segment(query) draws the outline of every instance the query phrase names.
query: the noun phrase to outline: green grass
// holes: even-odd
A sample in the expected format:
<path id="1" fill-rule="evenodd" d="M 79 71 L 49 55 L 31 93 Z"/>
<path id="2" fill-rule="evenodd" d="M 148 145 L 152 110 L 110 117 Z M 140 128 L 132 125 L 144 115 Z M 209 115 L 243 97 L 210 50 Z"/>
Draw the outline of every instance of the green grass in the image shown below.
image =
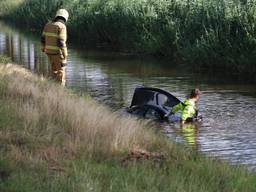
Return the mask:
<path id="1" fill-rule="evenodd" d="M 18 66 L 9 64 L 0 66 L 0 136 L 0 191 L 30 192 L 35 191 L 41 192 L 62 191 L 114 191 L 118 192 L 123 191 L 193 191 L 197 192 L 218 191 L 256 191 L 256 175 L 239 166 L 232 166 L 225 162 L 218 160 L 204 157 L 192 149 L 172 142 L 154 130 L 148 123 L 129 117 L 124 117 L 114 113 L 87 97 L 82 98 L 52 82 L 32 74 L 28 71 Z M 130 152 L 136 150 L 164 153 L 164 159 L 132 160 L 122 163 L 122 159 Z"/>
<path id="2" fill-rule="evenodd" d="M 33 27 L 41 30 L 44 24 L 53 17 L 57 9 L 61 7 L 68 9 L 70 13 L 69 30 L 69 37 L 83 46 L 105 46 L 114 50 L 154 55 L 160 57 L 170 58 L 180 62 L 186 63 L 196 69 L 207 69 L 227 71 L 232 71 L 238 73 L 246 73 L 255 74 L 256 70 L 255 62 L 256 38 L 256 7 L 255 0 L 239 1 L 241 0 L 193 0 L 189 1 L 175 0 L 161 0 L 157 1 L 149 0 L 97 0 L 89 1 L 79 0 L 75 1 L 67 0 L 39 0 L 24 0 L 24 3 L 17 8 L 5 13 L 5 17 L 22 25 Z"/>

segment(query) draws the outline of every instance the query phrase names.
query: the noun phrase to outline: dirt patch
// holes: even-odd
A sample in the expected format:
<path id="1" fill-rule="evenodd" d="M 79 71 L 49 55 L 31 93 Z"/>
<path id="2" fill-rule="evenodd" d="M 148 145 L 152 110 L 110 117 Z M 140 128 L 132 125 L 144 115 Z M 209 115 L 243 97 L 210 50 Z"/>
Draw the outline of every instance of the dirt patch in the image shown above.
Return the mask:
<path id="1" fill-rule="evenodd" d="M 138 161 L 149 160 L 158 161 L 162 161 L 165 157 L 163 153 L 159 152 L 150 152 L 143 150 L 134 150 L 132 151 L 131 151 L 128 155 L 121 159 L 121 163 L 124 165 L 125 165 L 130 162 Z"/>

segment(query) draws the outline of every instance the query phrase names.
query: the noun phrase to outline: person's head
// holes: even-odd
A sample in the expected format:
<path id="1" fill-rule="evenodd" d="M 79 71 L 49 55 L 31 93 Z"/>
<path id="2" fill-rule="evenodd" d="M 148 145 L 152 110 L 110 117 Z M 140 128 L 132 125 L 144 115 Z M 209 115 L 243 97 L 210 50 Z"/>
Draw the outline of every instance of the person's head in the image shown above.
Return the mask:
<path id="1" fill-rule="evenodd" d="M 196 102 L 199 98 L 200 92 L 201 91 L 197 88 L 193 89 L 192 89 L 190 94 L 189 99 L 194 99 Z"/>
<path id="2" fill-rule="evenodd" d="M 69 21 L 68 20 L 69 14 L 67 10 L 65 9 L 59 9 L 56 14 L 55 19 L 56 20 L 57 19 L 61 19 L 65 22 Z"/>

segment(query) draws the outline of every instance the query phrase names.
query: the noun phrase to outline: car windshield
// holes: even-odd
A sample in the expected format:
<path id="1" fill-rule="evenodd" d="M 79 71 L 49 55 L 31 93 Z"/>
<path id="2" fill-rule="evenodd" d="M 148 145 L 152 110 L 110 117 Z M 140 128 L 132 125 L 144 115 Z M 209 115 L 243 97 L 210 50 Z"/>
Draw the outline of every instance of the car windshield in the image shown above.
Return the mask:
<path id="1" fill-rule="evenodd" d="M 159 89 L 153 88 L 136 88 L 133 98 L 131 106 L 148 105 L 154 105 L 171 108 L 172 107 L 180 102 L 177 98 L 173 96 L 169 93 L 165 91 Z"/>

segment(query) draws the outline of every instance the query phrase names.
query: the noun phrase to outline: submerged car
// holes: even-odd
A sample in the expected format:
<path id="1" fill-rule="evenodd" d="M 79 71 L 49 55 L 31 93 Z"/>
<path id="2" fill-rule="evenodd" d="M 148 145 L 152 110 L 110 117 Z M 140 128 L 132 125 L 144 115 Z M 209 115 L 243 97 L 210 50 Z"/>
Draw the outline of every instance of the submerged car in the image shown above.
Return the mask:
<path id="1" fill-rule="evenodd" d="M 131 104 L 127 111 L 132 114 L 143 118 L 156 120 L 163 121 L 173 121 L 171 117 L 171 112 L 173 107 L 181 102 L 181 101 L 170 93 L 164 90 L 158 88 L 146 87 L 139 87 L 135 89 L 132 100 Z M 192 118 L 194 119 L 190 119 L 187 121 L 196 121 L 199 119 L 197 118 Z"/>

